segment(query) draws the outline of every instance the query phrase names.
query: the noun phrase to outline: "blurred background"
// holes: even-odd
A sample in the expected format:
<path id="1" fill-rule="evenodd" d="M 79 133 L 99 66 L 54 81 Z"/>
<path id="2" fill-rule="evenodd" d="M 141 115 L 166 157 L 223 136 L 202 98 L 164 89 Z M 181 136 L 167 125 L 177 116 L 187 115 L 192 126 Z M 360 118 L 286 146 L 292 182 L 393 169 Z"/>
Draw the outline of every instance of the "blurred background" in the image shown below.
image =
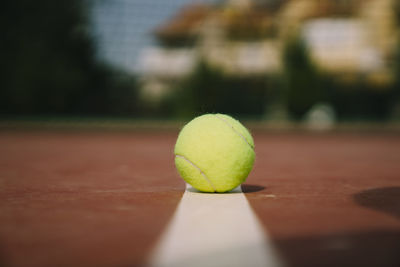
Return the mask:
<path id="1" fill-rule="evenodd" d="M 298 122 L 317 127 L 328 128 L 340 122 L 400 122 L 400 2 L 395 0 L 200 0 L 60 0 L 56 1 L 4 0 L 0 13 L 1 28 L 0 115 L 1 119 L 36 118 L 122 118 L 136 120 L 183 120 L 208 112 L 227 113 L 242 119 L 266 122 Z"/>

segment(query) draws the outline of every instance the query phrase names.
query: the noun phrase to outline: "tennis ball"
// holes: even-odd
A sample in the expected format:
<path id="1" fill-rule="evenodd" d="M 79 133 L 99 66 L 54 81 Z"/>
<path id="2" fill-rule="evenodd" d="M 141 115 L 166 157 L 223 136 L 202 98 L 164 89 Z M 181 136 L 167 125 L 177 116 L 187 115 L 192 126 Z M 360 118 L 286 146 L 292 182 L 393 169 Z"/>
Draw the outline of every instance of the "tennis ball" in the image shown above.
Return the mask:
<path id="1" fill-rule="evenodd" d="M 207 192 L 226 192 L 233 189 L 245 181 L 253 166 L 255 158 L 254 146 L 254 142 L 252 137 L 248 130 L 238 121 L 227 115 L 221 114 L 206 114 L 195 118 L 183 127 L 177 139 L 174 152 L 175 154 L 175 165 L 181 177 L 189 184 L 200 191 Z"/>

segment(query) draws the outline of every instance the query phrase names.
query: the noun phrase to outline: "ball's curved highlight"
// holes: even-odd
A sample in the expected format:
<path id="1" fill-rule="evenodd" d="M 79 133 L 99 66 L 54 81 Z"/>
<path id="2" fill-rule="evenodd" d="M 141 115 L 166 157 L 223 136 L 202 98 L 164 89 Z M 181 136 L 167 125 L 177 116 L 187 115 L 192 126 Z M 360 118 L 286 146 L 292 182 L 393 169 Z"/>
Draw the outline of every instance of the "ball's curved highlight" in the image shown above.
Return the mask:
<path id="1" fill-rule="evenodd" d="M 194 119 L 185 125 L 179 134 L 175 147 L 175 164 L 178 171 L 182 178 L 188 183 L 200 191 L 207 192 L 226 192 L 231 190 L 243 183 L 252 169 L 255 160 L 254 143 L 252 136 L 246 128 L 238 121 L 227 115 L 221 114 L 205 114 Z"/>

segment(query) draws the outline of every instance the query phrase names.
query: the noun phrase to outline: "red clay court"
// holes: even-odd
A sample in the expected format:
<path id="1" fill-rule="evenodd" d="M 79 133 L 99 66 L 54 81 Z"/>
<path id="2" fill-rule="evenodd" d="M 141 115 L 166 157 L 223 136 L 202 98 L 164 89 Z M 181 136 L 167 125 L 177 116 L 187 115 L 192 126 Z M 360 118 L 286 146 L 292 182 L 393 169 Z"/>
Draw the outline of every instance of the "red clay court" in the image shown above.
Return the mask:
<path id="1" fill-rule="evenodd" d="M 0 266 L 145 266 L 149 254 L 158 241 L 172 217 L 185 191 L 185 184 L 175 171 L 173 149 L 179 131 L 111 131 L 3 130 L 0 134 Z M 400 266 L 400 135 L 396 133 L 309 133 L 282 133 L 254 130 L 253 134 L 256 146 L 256 160 L 255 167 L 242 188 L 248 201 L 279 254 L 287 266 Z"/>

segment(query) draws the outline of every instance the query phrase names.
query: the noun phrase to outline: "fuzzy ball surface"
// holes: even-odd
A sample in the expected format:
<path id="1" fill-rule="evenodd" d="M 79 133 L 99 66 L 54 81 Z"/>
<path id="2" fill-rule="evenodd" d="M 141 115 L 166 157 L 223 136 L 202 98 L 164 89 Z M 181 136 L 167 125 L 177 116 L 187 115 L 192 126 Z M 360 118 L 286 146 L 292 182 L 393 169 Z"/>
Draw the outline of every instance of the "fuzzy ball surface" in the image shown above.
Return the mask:
<path id="1" fill-rule="evenodd" d="M 175 165 L 181 177 L 189 184 L 200 191 L 205 192 L 228 192 L 244 182 L 252 169 L 255 160 L 254 143 L 253 139 L 249 131 L 238 121 L 228 115 L 220 114 L 206 114 L 195 118 L 183 127 L 178 137 L 175 147 Z"/>

